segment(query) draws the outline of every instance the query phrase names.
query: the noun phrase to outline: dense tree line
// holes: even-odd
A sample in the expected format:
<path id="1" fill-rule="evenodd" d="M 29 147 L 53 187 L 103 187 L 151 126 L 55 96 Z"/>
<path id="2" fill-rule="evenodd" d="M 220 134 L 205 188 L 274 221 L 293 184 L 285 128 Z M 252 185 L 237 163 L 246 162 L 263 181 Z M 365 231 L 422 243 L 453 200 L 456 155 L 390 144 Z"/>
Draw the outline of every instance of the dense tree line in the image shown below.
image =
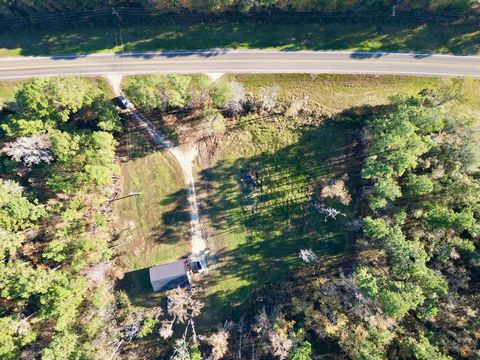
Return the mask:
<path id="1" fill-rule="evenodd" d="M 210 116 L 217 110 L 228 116 L 234 116 L 250 112 L 262 114 L 273 111 L 277 104 L 280 88 L 276 86 L 262 88 L 258 94 L 247 93 L 243 85 L 235 81 L 222 80 L 213 82 L 205 76 L 195 76 L 170 74 L 168 75 L 136 76 L 127 78 L 124 87 L 125 92 L 132 101 L 140 108 L 147 111 L 158 110 L 164 112 L 175 110 L 180 110 L 187 113 L 192 112 L 199 112 L 203 114 L 202 121 L 209 123 Z"/>
<path id="2" fill-rule="evenodd" d="M 104 302 L 105 294 L 85 275 L 98 264 L 109 259 L 112 252 L 109 246 L 110 236 L 104 205 L 111 191 L 111 183 L 116 170 L 114 163 L 115 142 L 112 132 L 120 130 L 120 119 L 112 105 L 99 90 L 85 79 L 69 78 L 35 79 L 24 82 L 16 93 L 11 113 L 2 118 L 3 143 L 1 160 L 4 171 L 0 185 L 0 296 L 1 302 L 0 359 L 16 359 L 20 356 L 40 356 L 44 359 L 69 359 L 73 351 L 90 359 L 98 350 L 88 342 L 101 330 L 101 313 L 109 302 Z"/>
<path id="3" fill-rule="evenodd" d="M 14 15 L 18 16 L 81 10 L 96 9 L 115 6 L 127 6 L 150 10 L 156 10 L 168 12 L 186 11 L 212 12 L 239 11 L 243 12 L 269 10 L 296 11 L 340 12 L 345 11 L 367 11 L 390 10 L 393 5 L 397 5 L 399 10 L 444 11 L 464 12 L 470 9 L 476 4 L 475 0 L 451 0 L 447 1 L 437 0 L 416 1 L 410 0 L 399 1 L 395 0 L 373 0 L 369 1 L 357 0 L 340 1 L 336 0 L 223 0 L 216 1 L 206 0 L 176 0 L 140 1 L 131 0 L 126 2 L 122 1 L 112 0 L 105 2 L 100 2 L 93 0 L 86 1 L 70 0 L 20 2 L 8 0 L 0 0 L 0 14 L 8 16 Z"/>
<path id="4" fill-rule="evenodd" d="M 442 107 L 439 95 L 428 96 L 425 91 L 420 97 L 394 99 L 392 112 L 367 124 L 368 157 L 361 175 L 366 181 L 366 195 L 370 211 L 364 219 L 364 233 L 366 238 L 360 242 L 362 251 L 375 251 L 366 258 L 361 257 L 357 280 L 360 291 L 389 317 L 397 321 L 408 316 L 412 324 L 407 327 L 397 326 L 383 346 L 394 343 L 403 351 L 418 359 L 429 358 L 469 357 L 475 354 L 477 341 L 474 334 L 475 321 L 472 314 L 478 310 L 475 288 L 478 280 L 478 239 L 480 235 L 479 214 L 480 207 L 479 154 L 480 144 L 478 134 L 479 119 L 477 114 L 454 107 Z M 454 320 L 451 313 L 463 314 Z"/>

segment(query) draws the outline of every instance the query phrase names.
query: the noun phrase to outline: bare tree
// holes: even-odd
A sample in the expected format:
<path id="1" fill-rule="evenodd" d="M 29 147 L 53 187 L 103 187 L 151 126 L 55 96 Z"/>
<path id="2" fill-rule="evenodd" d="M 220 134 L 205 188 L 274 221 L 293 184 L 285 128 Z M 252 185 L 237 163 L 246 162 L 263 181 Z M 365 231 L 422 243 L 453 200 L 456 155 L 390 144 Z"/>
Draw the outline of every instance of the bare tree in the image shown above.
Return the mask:
<path id="1" fill-rule="evenodd" d="M 137 335 L 140 330 L 140 324 L 141 323 L 137 322 L 126 327 L 124 331 L 124 338 L 130 341 Z"/>
<path id="2" fill-rule="evenodd" d="M 180 323 L 184 323 L 186 321 L 191 317 L 195 317 L 199 315 L 204 304 L 197 300 L 193 299 L 193 292 L 186 289 L 178 287 L 170 292 L 168 296 L 169 305 L 168 310 L 169 315 L 174 316 Z"/>
<path id="3" fill-rule="evenodd" d="M 272 349 L 272 353 L 280 359 L 282 360 L 287 358 L 293 345 L 293 342 L 288 336 L 285 332 L 275 331 L 277 330 L 273 329 L 268 332 L 268 336 Z"/>
<path id="4" fill-rule="evenodd" d="M 225 104 L 223 109 L 228 113 L 234 115 L 240 114 L 243 110 L 243 108 L 245 101 L 245 93 L 244 88 L 242 84 L 238 82 L 232 82 L 229 84 L 230 88 L 230 97 L 226 104 Z"/>
<path id="5" fill-rule="evenodd" d="M 178 288 L 171 290 L 168 296 L 168 313 L 172 318 L 163 320 L 158 334 L 165 340 L 173 336 L 173 326 L 175 322 L 182 323 L 188 322 L 185 328 L 184 340 L 186 340 L 189 326 L 191 326 L 193 335 L 192 337 L 195 344 L 198 341 L 193 318 L 199 315 L 203 306 L 203 303 L 193 298 L 194 292 L 188 289 L 178 287 Z"/>
<path id="6" fill-rule="evenodd" d="M 174 321 L 164 320 L 163 322 L 162 320 L 160 331 L 159 329 L 159 334 L 163 339 L 167 339 L 171 337 L 173 334 L 173 327 Z"/>
<path id="7" fill-rule="evenodd" d="M 266 331 L 270 328 L 270 323 L 268 317 L 264 308 L 256 315 L 255 320 L 255 322 L 252 328 L 256 333 L 260 334 Z"/>
<path id="8" fill-rule="evenodd" d="M 188 348 L 188 344 L 185 338 L 180 338 L 182 339 L 177 339 L 175 342 L 173 355 L 172 355 L 171 359 L 174 360 L 189 360 L 191 359 L 190 354 Z"/>
<path id="9" fill-rule="evenodd" d="M 358 219 L 354 219 L 346 223 L 344 227 L 346 231 L 358 231 L 363 228 L 364 223 L 362 218 L 356 218 Z"/>
<path id="10" fill-rule="evenodd" d="M 287 109 L 285 113 L 288 117 L 293 117 L 297 116 L 299 112 L 307 106 L 308 100 L 309 99 L 307 95 L 304 95 L 304 96 L 298 99 L 294 99 L 291 103 L 290 105 Z"/>
<path id="11" fill-rule="evenodd" d="M 301 249 L 299 252 L 298 257 L 303 261 L 306 263 L 309 263 L 314 262 L 318 260 L 318 256 L 314 253 L 312 249 Z"/>
<path id="12" fill-rule="evenodd" d="M 346 216 L 346 214 L 332 207 L 329 207 L 322 203 L 315 201 L 313 205 L 314 209 L 321 214 L 325 214 L 325 221 L 326 221 L 330 218 L 335 220 L 338 215 L 345 216 Z"/>
<path id="13" fill-rule="evenodd" d="M 348 191 L 343 180 L 334 180 L 330 181 L 328 185 L 324 187 L 321 191 L 321 198 L 333 198 L 337 199 L 344 205 L 348 205 L 351 201 L 351 196 Z"/>
<path id="14" fill-rule="evenodd" d="M 211 102 L 211 99 L 208 90 L 209 89 L 205 87 L 205 88 L 198 89 L 194 89 L 191 91 L 190 100 L 187 106 L 192 109 L 199 109 L 207 107 Z"/>
<path id="15" fill-rule="evenodd" d="M 264 308 L 256 317 L 255 322 L 252 327 L 252 329 L 262 340 L 260 349 L 266 352 L 269 352 L 275 356 L 282 360 L 287 358 L 294 344 L 294 343 L 290 336 L 292 331 L 294 322 L 286 320 L 283 315 L 278 309 L 274 309 L 269 318 Z"/>
<path id="16" fill-rule="evenodd" d="M 53 159 L 53 155 L 51 149 L 52 145 L 47 135 L 39 135 L 41 136 L 27 137 L 19 137 L 13 142 L 7 143 L 3 148 L 3 152 L 17 162 L 21 162 L 26 166 L 30 166 L 40 164 L 41 162 L 50 163 Z"/>
<path id="17" fill-rule="evenodd" d="M 275 107 L 277 102 L 278 95 L 280 92 L 280 87 L 277 85 L 269 87 L 267 87 L 263 88 L 260 94 L 260 96 L 257 105 L 257 110 L 260 112 L 265 111 L 263 112 L 268 112 L 272 111 Z"/>
<path id="18" fill-rule="evenodd" d="M 205 338 L 206 342 L 212 347 L 212 353 L 208 359 L 214 360 L 218 360 L 222 358 L 227 353 L 228 349 L 228 344 L 229 332 L 224 329 L 221 330 Z"/>

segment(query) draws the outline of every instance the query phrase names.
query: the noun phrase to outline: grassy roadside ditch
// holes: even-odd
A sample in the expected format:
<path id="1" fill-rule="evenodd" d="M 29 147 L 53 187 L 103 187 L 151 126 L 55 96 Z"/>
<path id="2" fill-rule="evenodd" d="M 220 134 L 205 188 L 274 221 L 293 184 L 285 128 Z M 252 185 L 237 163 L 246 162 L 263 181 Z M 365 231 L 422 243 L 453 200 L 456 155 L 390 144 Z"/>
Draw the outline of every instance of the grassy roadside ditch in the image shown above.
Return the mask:
<path id="1" fill-rule="evenodd" d="M 153 51 L 210 48 L 253 49 L 261 48 L 283 50 L 341 50 L 427 52 L 473 55 L 480 53 L 480 32 L 476 24 L 411 21 L 359 22 L 341 21 L 330 21 L 295 23 L 260 23 L 252 21 L 225 20 L 214 22 L 169 22 L 160 24 L 128 26 L 121 29 L 125 51 Z M 102 27 L 93 26 L 58 30 L 52 29 L 9 33 L 5 36 L 0 37 L 0 57 L 13 56 L 34 56 L 60 54 L 81 54 L 105 52 L 121 52 L 118 26 Z"/>

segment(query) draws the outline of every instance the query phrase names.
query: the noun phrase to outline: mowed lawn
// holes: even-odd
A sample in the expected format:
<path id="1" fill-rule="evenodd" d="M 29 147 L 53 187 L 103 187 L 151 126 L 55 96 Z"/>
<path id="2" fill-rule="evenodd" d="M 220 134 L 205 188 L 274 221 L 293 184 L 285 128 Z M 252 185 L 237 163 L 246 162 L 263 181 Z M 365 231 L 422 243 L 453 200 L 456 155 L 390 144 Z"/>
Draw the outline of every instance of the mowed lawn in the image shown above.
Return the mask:
<path id="1" fill-rule="evenodd" d="M 314 22 L 259 22 L 244 20 L 226 20 L 214 22 L 192 22 L 179 20 L 160 24 L 129 26 L 123 28 L 122 33 L 126 51 L 141 51 L 185 49 L 218 48 L 248 49 L 263 48 L 285 50 L 301 50 L 305 49 L 381 51 L 412 51 L 463 54 L 478 54 L 480 50 L 480 31 L 477 24 L 461 24 L 430 21 L 410 21 L 390 18 L 385 21 L 377 22 L 369 20 L 353 22 L 342 20 L 326 20 Z M 100 52 L 120 52 L 118 26 L 106 27 L 79 26 L 75 28 L 59 30 L 54 29 L 6 32 L 0 38 L 0 56 L 21 56 L 63 54 L 80 54 Z"/>
<path id="2" fill-rule="evenodd" d="M 400 94 L 413 95 L 428 86 L 434 87 L 441 83 L 439 79 L 430 78 L 320 75 L 227 75 L 230 79 L 242 82 L 248 91 L 257 91 L 263 86 L 280 85 L 280 99 L 295 99 L 308 94 L 309 102 L 308 108 L 314 110 L 313 115 L 290 118 L 283 115 L 255 116 L 231 120 L 228 132 L 219 143 L 218 151 L 209 165 L 199 172 L 197 181 L 202 213 L 210 228 L 208 241 L 217 261 L 211 272 L 205 279 L 203 297 L 206 305 L 199 324 L 207 327 L 215 325 L 229 318 L 238 319 L 247 307 L 254 291 L 276 286 L 300 266 L 305 266 L 298 258 L 299 249 L 312 249 L 324 264 L 349 254 L 352 250 L 352 234 L 345 230 L 345 224 L 353 219 L 359 196 L 359 170 L 361 162 L 360 130 L 365 112 L 387 103 L 389 96 Z M 345 179 L 353 201 L 347 206 L 335 204 L 346 215 L 327 221 L 312 208 L 311 195 L 322 181 L 336 180 Z M 245 173 L 253 168 L 261 188 L 244 187 Z"/>
<path id="3" fill-rule="evenodd" d="M 140 196 L 133 196 L 117 201 L 114 208 L 115 225 L 117 232 L 121 232 L 119 240 L 120 244 L 118 249 L 124 264 L 125 278 L 121 285 L 130 296 L 133 303 L 137 305 L 148 306 L 157 303 L 161 296 L 156 296 L 152 292 L 148 278 L 148 267 L 171 261 L 187 256 L 190 248 L 188 206 L 182 174 L 171 154 L 156 151 L 148 142 L 142 132 L 132 126 L 127 126 L 127 130 L 121 138 L 119 152 L 122 156 L 121 171 L 121 195 L 127 195 L 132 192 L 141 192 Z"/>

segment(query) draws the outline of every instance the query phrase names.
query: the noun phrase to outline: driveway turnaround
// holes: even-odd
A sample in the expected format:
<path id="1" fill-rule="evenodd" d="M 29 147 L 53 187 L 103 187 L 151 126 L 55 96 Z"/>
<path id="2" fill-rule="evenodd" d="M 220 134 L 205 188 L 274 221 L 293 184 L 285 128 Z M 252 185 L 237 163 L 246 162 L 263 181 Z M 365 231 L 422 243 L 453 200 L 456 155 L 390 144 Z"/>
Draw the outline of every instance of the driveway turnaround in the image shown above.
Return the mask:
<path id="1" fill-rule="evenodd" d="M 447 76 L 468 76 L 480 78 L 480 56 L 463 56 L 414 53 L 324 51 L 290 51 L 210 49 L 206 50 L 150 52 L 128 53 L 106 53 L 86 55 L 60 55 L 45 57 L 28 57 L 0 58 L 0 79 L 18 79 L 39 76 L 80 75 L 100 75 L 112 73 L 131 74 L 145 74 L 158 72 L 171 73 L 295 73 L 384 74 Z"/>

